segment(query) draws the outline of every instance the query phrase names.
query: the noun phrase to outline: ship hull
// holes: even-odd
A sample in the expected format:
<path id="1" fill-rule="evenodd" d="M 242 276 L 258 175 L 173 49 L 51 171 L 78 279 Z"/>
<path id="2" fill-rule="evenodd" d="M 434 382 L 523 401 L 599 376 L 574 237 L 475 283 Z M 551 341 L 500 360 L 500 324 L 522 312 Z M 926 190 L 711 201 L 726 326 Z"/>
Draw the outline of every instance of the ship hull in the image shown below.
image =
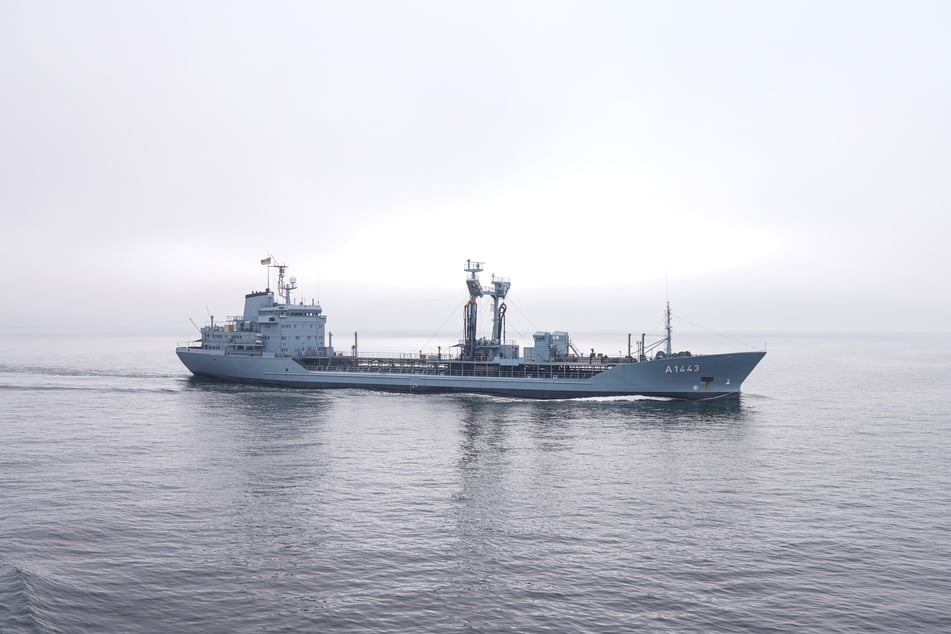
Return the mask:
<path id="1" fill-rule="evenodd" d="M 510 367 L 498 366 L 500 370 L 505 369 L 509 376 L 458 376 L 440 372 L 435 365 L 432 372 L 398 373 L 358 370 L 309 369 L 293 358 L 227 354 L 196 348 L 178 348 L 177 353 L 182 362 L 195 376 L 230 382 L 300 388 L 331 389 L 364 389 L 416 393 L 477 393 L 521 398 L 552 399 L 635 395 L 695 400 L 718 398 L 738 394 L 742 383 L 763 357 L 765 352 L 747 352 L 661 359 L 640 362 L 620 363 L 586 378 L 571 378 L 549 372 L 547 376 L 513 375 Z"/>

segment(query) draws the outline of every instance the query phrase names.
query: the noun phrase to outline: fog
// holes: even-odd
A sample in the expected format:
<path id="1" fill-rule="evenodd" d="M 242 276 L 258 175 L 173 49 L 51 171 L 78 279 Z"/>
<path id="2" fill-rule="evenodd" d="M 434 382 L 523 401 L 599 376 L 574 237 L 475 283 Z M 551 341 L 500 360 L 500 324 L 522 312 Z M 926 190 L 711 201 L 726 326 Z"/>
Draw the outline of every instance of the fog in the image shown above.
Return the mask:
<path id="1" fill-rule="evenodd" d="M 951 331 L 947 213 L 951 204 L 951 5 L 944 2 L 434 2 L 82 2 L 0 2 L 0 209 L 7 270 L 0 333 L 194 335 L 192 324 L 241 312 L 244 294 L 268 284 L 260 259 L 272 255 L 298 277 L 300 299 L 320 301 L 333 332 L 441 332 L 454 339 L 461 329 L 466 258 L 485 262 L 485 271 L 511 278 L 509 326 L 528 336 L 534 329 L 634 333 L 657 330 L 668 297 L 682 331 L 685 324 L 727 333 Z"/>

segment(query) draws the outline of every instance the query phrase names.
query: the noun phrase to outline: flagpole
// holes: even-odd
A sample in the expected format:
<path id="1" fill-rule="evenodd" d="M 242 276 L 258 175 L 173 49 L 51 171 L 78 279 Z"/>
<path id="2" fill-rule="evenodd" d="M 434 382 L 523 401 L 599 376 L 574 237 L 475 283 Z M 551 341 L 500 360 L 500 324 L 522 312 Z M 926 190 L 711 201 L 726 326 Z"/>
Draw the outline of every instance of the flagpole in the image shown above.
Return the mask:
<path id="1" fill-rule="evenodd" d="M 270 255 L 266 258 L 261 260 L 261 264 L 266 266 L 266 292 L 270 292 L 270 271 L 272 258 Z"/>

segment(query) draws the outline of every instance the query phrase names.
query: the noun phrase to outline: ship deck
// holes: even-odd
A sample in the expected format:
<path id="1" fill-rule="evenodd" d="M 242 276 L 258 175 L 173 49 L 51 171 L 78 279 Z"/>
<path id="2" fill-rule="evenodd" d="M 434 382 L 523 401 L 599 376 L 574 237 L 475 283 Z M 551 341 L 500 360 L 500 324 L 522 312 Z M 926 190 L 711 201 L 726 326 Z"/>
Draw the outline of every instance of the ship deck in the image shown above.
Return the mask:
<path id="1" fill-rule="evenodd" d="M 518 378 L 551 378 L 588 379 L 605 371 L 624 361 L 620 359 L 604 359 L 590 363 L 574 361 L 557 361 L 546 363 L 518 361 L 466 361 L 455 359 L 428 359 L 377 357 L 294 357 L 295 361 L 310 371 L 361 372 L 387 374 L 401 374 Z"/>

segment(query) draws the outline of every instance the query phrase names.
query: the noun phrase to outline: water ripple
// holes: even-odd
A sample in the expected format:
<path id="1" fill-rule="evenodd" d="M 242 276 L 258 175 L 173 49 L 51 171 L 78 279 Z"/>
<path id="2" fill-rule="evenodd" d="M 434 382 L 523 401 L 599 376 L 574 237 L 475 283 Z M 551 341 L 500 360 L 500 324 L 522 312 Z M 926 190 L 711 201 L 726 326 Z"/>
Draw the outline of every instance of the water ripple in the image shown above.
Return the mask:
<path id="1" fill-rule="evenodd" d="M 691 403 L 636 399 L 587 399 L 546 403 L 461 395 L 420 396 L 352 391 L 327 392 L 245 387 L 192 381 L 172 371 L 93 372 L 84 364 L 48 372 L 36 363 L 0 373 L 0 510 L 0 632 L 157 631 L 246 632 L 357 631 L 919 631 L 951 631 L 946 599 L 951 593 L 951 494 L 949 397 L 941 382 L 948 363 L 930 354 L 924 371 L 913 362 L 921 350 L 879 346 L 915 397 L 886 391 L 895 378 L 869 362 L 830 354 L 855 348 L 850 340 L 825 352 L 849 363 L 820 365 L 797 345 L 774 346 L 755 393 L 726 401 Z M 848 383 L 868 386 L 850 395 L 835 388 Z"/>

